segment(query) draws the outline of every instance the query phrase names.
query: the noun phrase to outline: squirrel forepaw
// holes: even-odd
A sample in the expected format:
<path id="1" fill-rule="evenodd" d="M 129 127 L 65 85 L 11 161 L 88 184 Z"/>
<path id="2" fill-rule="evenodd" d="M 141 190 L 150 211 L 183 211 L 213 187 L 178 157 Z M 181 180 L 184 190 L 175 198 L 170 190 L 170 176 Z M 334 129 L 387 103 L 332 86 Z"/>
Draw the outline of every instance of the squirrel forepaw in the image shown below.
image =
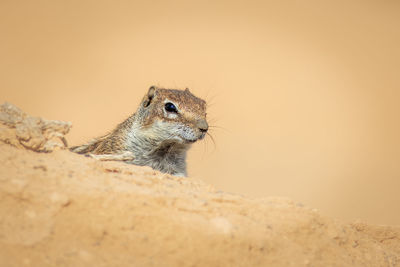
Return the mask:
<path id="1" fill-rule="evenodd" d="M 118 154 L 94 154 L 90 153 L 86 154 L 87 156 L 98 160 L 105 161 L 132 161 L 135 159 L 133 153 L 129 151 L 125 151 L 125 152 Z"/>

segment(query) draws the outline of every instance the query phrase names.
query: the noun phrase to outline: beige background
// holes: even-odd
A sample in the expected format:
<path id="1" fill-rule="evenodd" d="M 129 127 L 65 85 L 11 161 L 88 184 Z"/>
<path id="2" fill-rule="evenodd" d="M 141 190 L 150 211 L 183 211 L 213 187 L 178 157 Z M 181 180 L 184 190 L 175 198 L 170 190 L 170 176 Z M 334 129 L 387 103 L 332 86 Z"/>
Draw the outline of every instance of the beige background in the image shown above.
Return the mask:
<path id="1" fill-rule="evenodd" d="M 356 219 L 379 224 L 400 224 L 400 106 L 400 6 L 398 1 L 211 1 L 53 1 L 0 1 L 0 102 L 9 101 L 31 114 L 47 118 L 71 121 L 74 127 L 68 137 L 70 144 L 78 144 L 110 130 L 135 110 L 142 96 L 150 85 L 178 88 L 188 87 L 197 95 L 209 101 L 209 120 L 218 127 L 212 131 L 216 146 L 209 139 L 195 145 L 190 153 L 189 168 L 191 176 L 198 177 L 222 190 L 254 196 L 286 196 L 320 210 L 324 214 L 351 221 Z"/>

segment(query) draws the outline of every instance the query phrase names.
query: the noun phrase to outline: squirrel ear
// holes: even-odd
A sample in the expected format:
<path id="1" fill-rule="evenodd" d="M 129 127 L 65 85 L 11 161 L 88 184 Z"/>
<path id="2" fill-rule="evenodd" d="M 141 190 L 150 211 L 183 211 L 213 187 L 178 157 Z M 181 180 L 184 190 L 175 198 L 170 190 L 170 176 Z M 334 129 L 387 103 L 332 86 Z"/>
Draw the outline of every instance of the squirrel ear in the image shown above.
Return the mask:
<path id="1" fill-rule="evenodd" d="M 157 88 L 156 86 L 151 86 L 149 89 L 144 101 L 143 100 L 143 105 L 144 107 L 148 107 L 150 104 L 153 98 L 154 98 L 155 92 Z"/>
<path id="2" fill-rule="evenodd" d="M 188 87 L 187 89 L 186 87 L 185 92 L 189 92 L 190 94 L 190 91 Z"/>
<path id="3" fill-rule="evenodd" d="M 158 88 L 155 86 L 151 86 L 149 89 L 147 94 L 149 98 L 153 98 L 156 90 Z"/>

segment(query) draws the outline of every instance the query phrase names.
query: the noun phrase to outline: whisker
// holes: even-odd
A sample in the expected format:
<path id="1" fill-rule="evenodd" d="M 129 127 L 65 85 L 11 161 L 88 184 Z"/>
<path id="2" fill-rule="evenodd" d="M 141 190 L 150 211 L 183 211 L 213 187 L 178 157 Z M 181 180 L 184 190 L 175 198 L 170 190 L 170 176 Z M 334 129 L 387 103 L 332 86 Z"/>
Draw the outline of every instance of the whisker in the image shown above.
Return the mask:
<path id="1" fill-rule="evenodd" d="M 214 105 L 214 102 L 213 102 L 217 96 L 216 94 L 215 94 L 210 97 L 209 98 L 208 92 L 206 98 L 207 108 L 208 108 Z"/>
<path id="2" fill-rule="evenodd" d="M 202 159 L 204 159 L 206 154 L 207 154 L 208 150 L 207 152 L 207 138 L 204 138 L 204 143 L 203 141 L 204 145 L 204 149 L 202 157 Z"/>
<path id="3" fill-rule="evenodd" d="M 231 132 L 229 130 L 223 127 L 214 125 L 209 125 L 209 128 L 212 129 L 220 129 L 226 131 L 227 132 Z"/>
<path id="4" fill-rule="evenodd" d="M 218 123 L 218 119 L 214 118 L 207 118 L 209 124 L 214 125 L 216 125 Z"/>
<path id="5" fill-rule="evenodd" d="M 207 132 L 206 134 L 209 136 L 212 141 L 214 146 L 214 151 L 216 148 L 216 143 L 213 137 L 210 133 Z"/>

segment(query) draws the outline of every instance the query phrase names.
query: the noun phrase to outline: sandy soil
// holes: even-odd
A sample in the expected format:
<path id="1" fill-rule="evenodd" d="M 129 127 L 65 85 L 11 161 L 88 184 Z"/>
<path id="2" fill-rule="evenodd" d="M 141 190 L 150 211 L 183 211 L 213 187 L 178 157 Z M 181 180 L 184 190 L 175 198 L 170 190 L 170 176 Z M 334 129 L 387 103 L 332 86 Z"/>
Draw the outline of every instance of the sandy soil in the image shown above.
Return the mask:
<path id="1" fill-rule="evenodd" d="M 239 0 L 197 1 L 168 0 L 158 1 L 102 1 L 0 0 L 0 104 L 7 100 L 30 114 L 72 122 L 73 127 L 68 135 L 70 145 L 77 145 L 108 132 L 134 112 L 150 85 L 172 88 L 190 88 L 195 95 L 207 100 L 209 106 L 207 112 L 216 146 L 209 137 L 194 145 L 189 153 L 188 171 L 191 177 L 198 178 L 223 190 L 253 197 L 284 196 L 318 209 L 323 214 L 349 222 L 359 220 L 374 224 L 400 225 L 400 122 L 400 15 L 400 1 L 371 1 L 349 0 L 345 1 Z"/>
<path id="2" fill-rule="evenodd" d="M 53 126 L 54 122 L 23 115 L 24 119 L 12 120 L 8 115 L 13 114 L 20 118 L 19 111 L 11 106 L 2 106 L 0 129 L 0 200 L 0 266 L 180 266 L 398 266 L 400 262 L 400 228 L 376 226 L 359 223 L 348 224 L 320 215 L 318 211 L 288 199 L 278 198 L 252 198 L 220 191 L 198 179 L 188 178 L 179 178 L 159 173 L 147 167 L 141 167 L 115 162 L 102 162 L 69 152 L 49 138 L 40 138 L 40 134 L 52 136 L 48 127 L 43 128 L 43 120 Z M 51 152 L 39 153 L 42 147 L 52 147 Z M 33 139 L 29 147 L 17 145 L 28 140 Z M 27 134 L 22 140 L 18 135 L 18 128 Z M 15 110 L 5 116 L 3 110 Z M 33 145 L 34 140 L 39 140 L 40 146 Z M 56 125 L 66 125 L 56 120 Z"/>

